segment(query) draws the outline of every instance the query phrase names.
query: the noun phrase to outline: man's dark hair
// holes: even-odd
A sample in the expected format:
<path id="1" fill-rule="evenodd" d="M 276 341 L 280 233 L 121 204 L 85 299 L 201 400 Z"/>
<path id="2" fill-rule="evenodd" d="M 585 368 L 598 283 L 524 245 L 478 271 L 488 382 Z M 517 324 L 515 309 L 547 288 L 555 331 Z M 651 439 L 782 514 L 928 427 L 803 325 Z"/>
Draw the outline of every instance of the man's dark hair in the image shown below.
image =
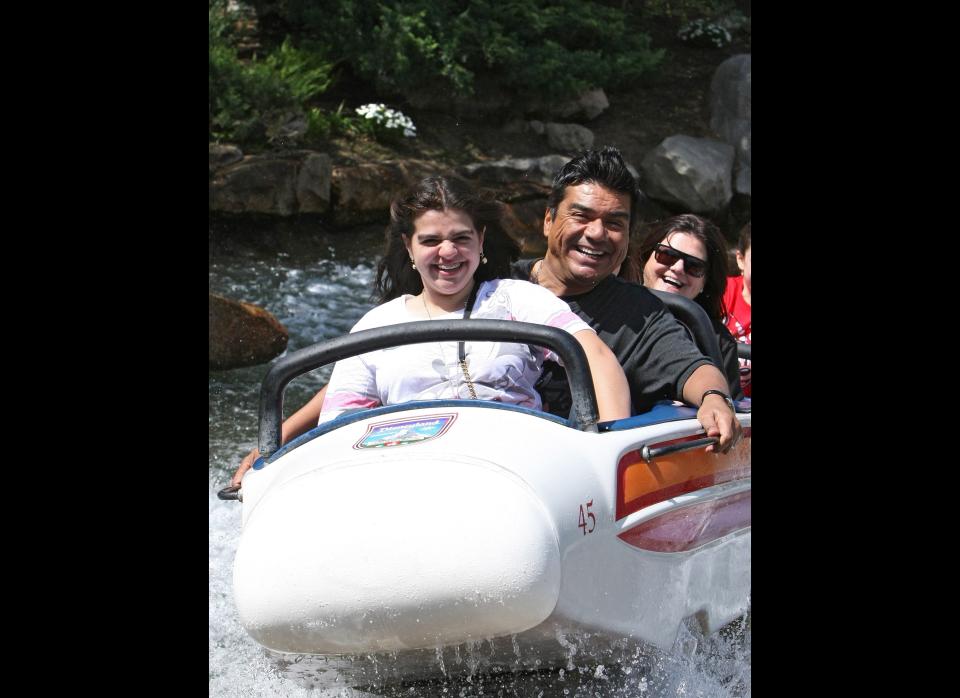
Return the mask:
<path id="1" fill-rule="evenodd" d="M 547 206 L 551 212 L 551 216 L 555 218 L 559 204 L 563 200 L 567 186 L 575 186 L 585 183 L 595 183 L 620 194 L 627 194 L 630 198 L 630 226 L 636 222 L 639 193 L 636 180 L 627 168 L 618 149 L 612 146 L 605 146 L 599 150 L 587 149 L 563 165 L 554 177 L 552 188 L 547 201 Z"/>

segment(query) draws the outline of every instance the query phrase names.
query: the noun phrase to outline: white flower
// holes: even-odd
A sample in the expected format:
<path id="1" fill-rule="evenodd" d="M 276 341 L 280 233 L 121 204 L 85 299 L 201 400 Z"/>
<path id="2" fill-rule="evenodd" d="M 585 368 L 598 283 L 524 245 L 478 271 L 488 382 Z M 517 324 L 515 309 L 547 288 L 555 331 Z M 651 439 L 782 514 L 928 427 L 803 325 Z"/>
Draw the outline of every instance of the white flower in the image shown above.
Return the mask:
<path id="1" fill-rule="evenodd" d="M 416 128 L 411 119 L 400 111 L 388 108 L 382 103 L 371 103 L 355 108 L 356 113 L 364 118 L 373 120 L 376 124 L 388 130 L 402 130 L 404 137 L 416 137 Z"/>
<path id="2" fill-rule="evenodd" d="M 720 48 L 732 42 L 732 37 L 729 31 L 724 27 L 715 23 L 707 21 L 703 19 L 698 19 L 685 24 L 678 32 L 678 37 L 684 41 L 689 41 L 703 37 L 718 48 Z"/>

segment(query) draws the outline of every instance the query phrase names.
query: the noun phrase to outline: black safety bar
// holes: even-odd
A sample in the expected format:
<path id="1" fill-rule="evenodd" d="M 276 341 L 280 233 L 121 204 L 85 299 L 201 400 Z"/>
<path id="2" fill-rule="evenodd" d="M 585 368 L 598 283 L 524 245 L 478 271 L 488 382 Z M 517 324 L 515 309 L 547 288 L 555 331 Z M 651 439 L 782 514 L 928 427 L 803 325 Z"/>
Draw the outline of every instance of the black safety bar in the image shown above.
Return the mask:
<path id="1" fill-rule="evenodd" d="M 280 448 L 283 398 L 284 389 L 293 378 L 320 367 L 349 357 L 388 347 L 437 341 L 505 341 L 532 344 L 549 348 L 556 352 L 565 366 L 572 396 L 572 405 L 569 424 L 582 431 L 596 431 L 599 414 L 591 373 L 584 350 L 576 339 L 566 331 L 538 324 L 514 321 L 471 319 L 466 320 L 422 321 L 397 324 L 356 332 L 292 352 L 276 361 L 264 377 L 260 394 L 259 449 L 262 457 L 266 459 Z"/>

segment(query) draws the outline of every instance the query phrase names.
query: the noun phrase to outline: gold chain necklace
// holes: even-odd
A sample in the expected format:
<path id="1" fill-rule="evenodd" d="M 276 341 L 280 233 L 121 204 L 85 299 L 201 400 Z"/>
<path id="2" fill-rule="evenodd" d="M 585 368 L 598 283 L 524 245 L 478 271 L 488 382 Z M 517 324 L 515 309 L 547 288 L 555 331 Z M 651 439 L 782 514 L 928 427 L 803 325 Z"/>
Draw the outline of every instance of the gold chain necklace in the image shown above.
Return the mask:
<path id="1" fill-rule="evenodd" d="M 463 346 L 463 342 L 460 342 L 460 349 L 459 366 L 461 369 L 471 397 L 471 399 L 478 399 L 476 391 L 472 380 L 468 372 Z M 432 320 L 432 317 L 427 306 L 424 293 L 421 298 L 424 308 L 429 320 Z M 446 365 L 445 354 L 443 350 L 442 342 L 438 342 L 440 349 L 441 355 L 444 365 Z M 456 396 L 459 398 L 459 389 Z M 465 309 L 465 316 L 468 316 Z M 472 293 L 470 298 L 474 297 Z"/>

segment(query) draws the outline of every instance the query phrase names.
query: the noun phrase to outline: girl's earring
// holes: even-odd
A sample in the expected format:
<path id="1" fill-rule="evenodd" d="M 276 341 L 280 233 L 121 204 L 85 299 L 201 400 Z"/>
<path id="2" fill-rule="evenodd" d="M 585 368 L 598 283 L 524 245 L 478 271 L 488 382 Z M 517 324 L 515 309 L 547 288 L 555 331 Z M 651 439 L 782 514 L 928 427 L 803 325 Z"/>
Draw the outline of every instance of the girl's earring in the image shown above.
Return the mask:
<path id="1" fill-rule="evenodd" d="M 487 264 L 488 262 L 488 260 L 483 251 L 481 249 L 481 263 L 483 264 Z"/>
<path id="2" fill-rule="evenodd" d="M 412 269 L 415 270 L 417 269 L 416 264 L 415 264 L 413 259 L 411 255 L 410 260 Z"/>

